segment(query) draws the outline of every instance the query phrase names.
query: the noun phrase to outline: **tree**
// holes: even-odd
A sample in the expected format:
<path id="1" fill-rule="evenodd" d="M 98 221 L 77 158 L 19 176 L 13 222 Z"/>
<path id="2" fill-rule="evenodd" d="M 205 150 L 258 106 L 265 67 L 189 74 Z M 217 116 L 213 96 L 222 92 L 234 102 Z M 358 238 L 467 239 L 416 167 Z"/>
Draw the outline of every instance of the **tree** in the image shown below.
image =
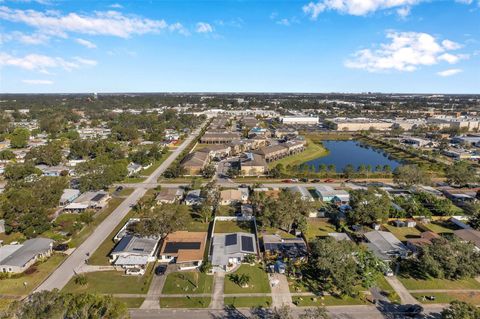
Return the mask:
<path id="1" fill-rule="evenodd" d="M 303 313 L 299 315 L 299 319 L 329 319 L 330 317 L 325 307 L 321 306 L 322 307 L 317 307 L 313 308 L 305 309 L 304 313 Z"/>
<path id="2" fill-rule="evenodd" d="M 8 150 L 4 150 L 0 151 L 0 160 L 10 160 L 15 159 L 15 155 L 12 151 L 7 149 Z"/>
<path id="3" fill-rule="evenodd" d="M 476 169 L 470 163 L 463 161 L 456 161 L 454 164 L 447 167 L 446 172 L 447 182 L 455 185 L 462 186 L 466 185 L 470 183 L 474 183 L 479 179 L 476 173 Z"/>
<path id="4" fill-rule="evenodd" d="M 35 167 L 32 163 L 19 163 L 15 164 L 11 164 L 7 165 L 5 171 L 4 175 L 7 180 L 12 181 L 18 181 L 26 178 L 32 175 L 37 175 L 37 176 L 41 175 L 41 171 Z"/>
<path id="5" fill-rule="evenodd" d="M 214 165 L 210 164 L 209 164 L 201 171 L 202 177 L 207 178 L 211 178 L 215 175 L 216 169 Z"/>
<path id="6" fill-rule="evenodd" d="M 431 181 L 430 176 L 422 169 L 416 165 L 403 165 L 396 168 L 393 173 L 394 178 L 394 182 L 398 184 L 403 186 L 410 187 L 416 185 L 430 185 Z"/>
<path id="7" fill-rule="evenodd" d="M 441 319 L 476 319 L 480 318 L 480 309 L 474 305 L 466 302 L 455 300 L 450 303 L 449 307 L 442 310 L 441 315 Z"/>
<path id="8" fill-rule="evenodd" d="M 135 233 L 141 236 L 158 236 L 163 239 L 171 233 L 184 228 L 190 219 L 189 211 L 187 206 L 175 203 L 173 204 L 163 204 L 152 209 L 144 213 L 140 221 L 134 226 Z"/>
<path id="9" fill-rule="evenodd" d="M 73 318 L 80 319 L 91 319 L 95 318 L 112 319 L 127 319 L 129 316 L 126 305 L 118 301 L 111 296 L 81 293 L 77 294 L 67 293 L 62 293 L 56 289 L 52 291 L 43 291 L 32 294 L 29 298 L 22 301 L 17 301 L 11 304 L 4 315 L 5 318 L 18 319 L 69 319 Z"/>
<path id="10" fill-rule="evenodd" d="M 12 148 L 23 148 L 27 147 L 30 134 L 29 130 L 24 128 L 16 128 L 10 135 L 10 143 Z"/>
<path id="11" fill-rule="evenodd" d="M 383 191 L 374 188 L 370 188 L 367 190 L 354 190 L 350 192 L 350 206 L 353 208 L 347 212 L 347 220 L 351 225 L 358 224 L 370 224 L 385 220 L 388 218 L 391 202 L 387 194 Z"/>
<path id="12" fill-rule="evenodd" d="M 361 285 L 368 289 L 381 274 L 381 272 L 385 266 L 369 251 L 364 250 L 350 241 L 336 241 L 331 238 L 313 240 L 311 247 L 311 254 L 308 264 L 306 265 L 307 273 L 312 274 L 311 278 L 316 282 L 318 291 L 327 291 L 334 294 L 355 296 L 358 292 L 353 287 Z"/>
<path id="13" fill-rule="evenodd" d="M 480 252 L 476 251 L 473 244 L 463 242 L 454 237 L 450 240 L 443 238 L 433 239 L 431 245 L 426 245 L 421 249 L 416 261 L 414 261 L 416 268 L 426 275 L 436 278 L 457 279 L 477 277 L 480 273 Z"/>
<path id="14" fill-rule="evenodd" d="M 48 144 L 33 148 L 26 156 L 25 160 L 32 160 L 36 164 L 44 164 L 50 166 L 54 166 L 60 164 L 62 160 L 63 155 L 62 154 L 62 148 L 59 142 Z"/>
<path id="15" fill-rule="evenodd" d="M 355 173 L 355 168 L 350 164 L 349 164 L 345 166 L 343 170 L 343 174 L 345 178 L 352 178 Z"/>

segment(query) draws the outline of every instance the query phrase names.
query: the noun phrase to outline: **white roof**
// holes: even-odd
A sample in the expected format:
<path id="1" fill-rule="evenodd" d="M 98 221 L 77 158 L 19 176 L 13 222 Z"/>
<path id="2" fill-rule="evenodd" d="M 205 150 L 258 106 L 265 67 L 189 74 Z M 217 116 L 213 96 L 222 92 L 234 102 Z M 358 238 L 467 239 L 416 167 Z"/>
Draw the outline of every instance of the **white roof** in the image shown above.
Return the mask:
<path id="1" fill-rule="evenodd" d="M 65 205 L 65 209 L 77 210 L 78 209 L 86 209 L 90 206 L 88 204 L 80 203 L 72 203 L 70 204 L 66 206 Z"/>
<path id="2" fill-rule="evenodd" d="M 122 266 L 135 265 L 146 265 L 148 262 L 148 256 L 141 256 L 132 255 L 128 256 L 119 256 L 114 263 L 116 265 Z"/>

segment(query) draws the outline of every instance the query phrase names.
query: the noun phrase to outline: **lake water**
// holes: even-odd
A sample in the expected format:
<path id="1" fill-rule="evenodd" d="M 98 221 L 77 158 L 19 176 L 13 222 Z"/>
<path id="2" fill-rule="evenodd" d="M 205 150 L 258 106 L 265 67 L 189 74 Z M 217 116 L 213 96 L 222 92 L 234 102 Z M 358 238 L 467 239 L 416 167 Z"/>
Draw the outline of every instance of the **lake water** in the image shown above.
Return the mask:
<path id="1" fill-rule="evenodd" d="M 389 157 L 389 154 L 380 149 L 376 149 L 356 141 L 323 141 L 323 145 L 331 152 L 326 156 L 322 157 L 306 162 L 309 166 L 314 165 L 318 171 L 318 168 L 323 164 L 328 165 L 334 164 L 337 172 L 342 172 L 345 166 L 351 164 L 356 169 L 362 164 L 371 166 L 373 171 L 377 165 L 389 165 L 393 171 L 396 167 L 400 165 L 401 163 Z"/>

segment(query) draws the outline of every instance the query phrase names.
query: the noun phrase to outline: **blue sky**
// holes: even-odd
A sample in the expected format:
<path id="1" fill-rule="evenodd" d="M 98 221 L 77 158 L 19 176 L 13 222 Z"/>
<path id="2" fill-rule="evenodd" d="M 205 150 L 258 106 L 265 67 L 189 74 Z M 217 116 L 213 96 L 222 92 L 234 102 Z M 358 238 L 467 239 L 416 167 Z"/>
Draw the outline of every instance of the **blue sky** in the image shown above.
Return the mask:
<path id="1" fill-rule="evenodd" d="M 201 92 L 355 92 L 480 93 L 480 0 L 382 0 L 246 1 L 110 1 L 0 0 L 0 92 Z"/>

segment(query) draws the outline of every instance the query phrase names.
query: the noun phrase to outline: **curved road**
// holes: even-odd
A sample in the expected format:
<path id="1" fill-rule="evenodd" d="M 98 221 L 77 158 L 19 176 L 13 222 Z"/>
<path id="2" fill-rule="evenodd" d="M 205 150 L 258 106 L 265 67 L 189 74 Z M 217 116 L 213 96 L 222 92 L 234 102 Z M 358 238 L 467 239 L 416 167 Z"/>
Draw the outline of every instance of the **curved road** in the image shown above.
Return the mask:
<path id="1" fill-rule="evenodd" d="M 85 263 L 86 253 L 93 254 L 119 223 L 127 214 L 130 210 L 146 192 L 148 188 L 144 187 L 137 187 L 132 194 L 131 194 L 110 214 L 95 230 L 48 278 L 38 287 L 33 292 L 37 292 L 45 290 L 62 289 L 75 274 L 75 270 Z M 195 138 L 200 132 L 207 122 L 205 122 L 188 137 L 178 148 L 174 150 L 166 160 L 145 180 L 144 184 L 154 184 L 160 176 Z"/>

